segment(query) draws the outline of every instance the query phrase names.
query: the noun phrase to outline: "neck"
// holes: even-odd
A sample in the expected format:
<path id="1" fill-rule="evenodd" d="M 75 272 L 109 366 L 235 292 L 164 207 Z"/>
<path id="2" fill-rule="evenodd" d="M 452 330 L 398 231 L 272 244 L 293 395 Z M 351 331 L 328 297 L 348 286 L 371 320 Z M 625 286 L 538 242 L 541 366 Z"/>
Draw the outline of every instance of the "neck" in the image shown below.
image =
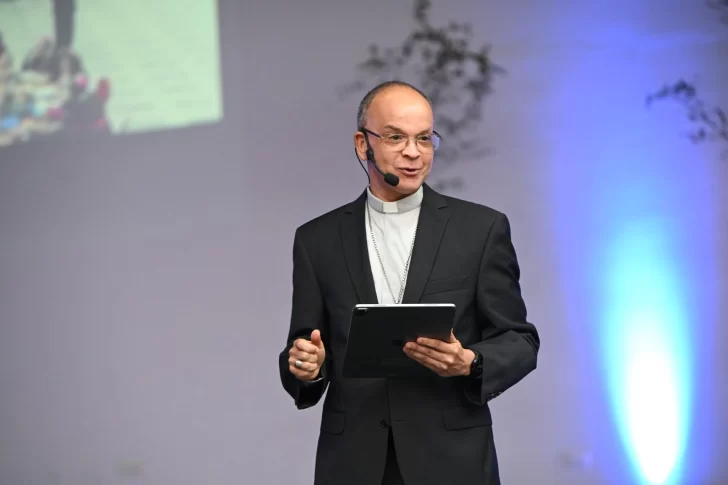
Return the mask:
<path id="1" fill-rule="evenodd" d="M 392 190 L 389 190 L 377 184 L 372 183 L 369 187 L 373 195 L 381 200 L 385 202 L 395 202 L 400 200 L 406 197 L 411 194 L 401 194 Z"/>

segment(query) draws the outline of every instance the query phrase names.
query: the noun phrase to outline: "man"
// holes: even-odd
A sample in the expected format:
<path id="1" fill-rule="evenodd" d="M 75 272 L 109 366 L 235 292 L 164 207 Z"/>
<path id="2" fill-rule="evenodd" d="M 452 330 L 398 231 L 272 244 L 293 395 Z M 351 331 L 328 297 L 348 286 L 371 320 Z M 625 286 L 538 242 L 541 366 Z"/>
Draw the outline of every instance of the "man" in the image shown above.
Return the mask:
<path id="1" fill-rule="evenodd" d="M 322 414 L 315 469 L 315 485 L 436 484 L 500 484 L 488 402 L 535 369 L 540 340 L 535 327 L 526 321 L 526 308 L 520 292 L 519 269 L 506 216 L 489 208 L 442 195 L 425 185 L 440 138 L 433 129 L 433 109 L 424 94 L 408 84 L 396 81 L 379 85 L 367 94 L 360 105 L 354 142 L 358 158 L 368 160 L 370 186 L 354 201 L 298 227 L 293 248 L 293 306 L 287 345 L 279 359 L 281 382 L 300 410 L 315 405 L 329 386 Z M 450 341 L 423 340 L 405 345 L 403 353 L 433 371 L 430 379 L 345 379 L 341 377 L 351 310 L 358 303 L 454 303 L 457 309 Z"/>

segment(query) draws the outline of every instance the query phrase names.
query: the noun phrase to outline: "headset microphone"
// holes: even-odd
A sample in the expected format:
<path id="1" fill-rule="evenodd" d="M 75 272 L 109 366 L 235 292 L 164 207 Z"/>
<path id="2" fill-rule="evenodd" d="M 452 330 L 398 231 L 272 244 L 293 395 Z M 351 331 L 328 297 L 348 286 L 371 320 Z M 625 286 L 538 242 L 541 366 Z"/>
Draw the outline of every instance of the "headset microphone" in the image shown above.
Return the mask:
<path id="1" fill-rule="evenodd" d="M 366 153 L 368 161 L 371 161 L 375 168 L 383 177 L 386 183 L 392 186 L 397 186 L 399 182 L 399 177 L 391 173 L 384 173 L 378 166 L 374 158 L 373 150 L 369 147 Z"/>
<path id="2" fill-rule="evenodd" d="M 372 164 L 375 168 L 383 177 L 385 182 L 390 185 L 394 187 L 398 185 L 399 181 L 399 177 L 389 172 L 385 173 L 379 168 L 375 160 L 373 150 L 369 144 L 368 138 L 365 132 L 361 131 L 364 135 L 367 146 L 366 155 L 368 161 L 372 162 Z M 361 165 L 361 159 L 360 162 Z"/>

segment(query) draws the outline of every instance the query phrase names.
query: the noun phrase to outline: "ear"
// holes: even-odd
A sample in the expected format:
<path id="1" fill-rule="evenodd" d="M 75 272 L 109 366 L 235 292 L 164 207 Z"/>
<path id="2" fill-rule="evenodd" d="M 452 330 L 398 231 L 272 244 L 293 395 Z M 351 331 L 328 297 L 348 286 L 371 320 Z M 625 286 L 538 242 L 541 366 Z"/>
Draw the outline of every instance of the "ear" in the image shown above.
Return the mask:
<path id="1" fill-rule="evenodd" d="M 357 130 L 354 135 L 354 140 L 355 148 L 359 157 L 363 161 L 367 161 L 369 157 L 367 155 L 367 146 L 364 134 L 361 130 Z"/>

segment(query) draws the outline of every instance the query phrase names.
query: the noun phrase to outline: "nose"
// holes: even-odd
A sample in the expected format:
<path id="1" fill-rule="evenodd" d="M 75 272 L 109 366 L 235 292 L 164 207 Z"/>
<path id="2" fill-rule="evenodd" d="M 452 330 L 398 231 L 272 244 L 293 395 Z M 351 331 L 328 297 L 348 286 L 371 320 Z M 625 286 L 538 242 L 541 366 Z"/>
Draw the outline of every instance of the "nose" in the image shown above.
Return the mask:
<path id="1" fill-rule="evenodd" d="M 419 157 L 420 153 L 416 143 L 416 139 L 410 138 L 407 141 L 405 146 L 402 152 L 403 155 L 411 158 L 415 158 Z"/>

